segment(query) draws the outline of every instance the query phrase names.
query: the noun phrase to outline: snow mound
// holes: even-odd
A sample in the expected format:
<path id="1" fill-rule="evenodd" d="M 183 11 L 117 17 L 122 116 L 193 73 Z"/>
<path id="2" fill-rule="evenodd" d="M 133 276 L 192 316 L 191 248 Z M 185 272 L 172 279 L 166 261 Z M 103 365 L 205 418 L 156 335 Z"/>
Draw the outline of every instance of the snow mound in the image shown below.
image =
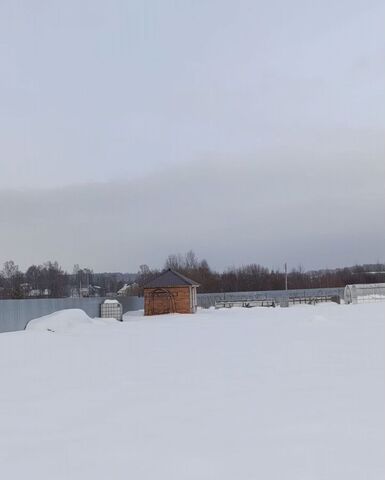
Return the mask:
<path id="1" fill-rule="evenodd" d="M 55 332 L 65 332 L 92 326 L 97 325 L 104 325 L 113 321 L 115 322 L 115 319 L 91 319 L 82 309 L 66 309 L 41 317 L 32 320 L 26 325 L 26 330 L 48 331 Z"/>

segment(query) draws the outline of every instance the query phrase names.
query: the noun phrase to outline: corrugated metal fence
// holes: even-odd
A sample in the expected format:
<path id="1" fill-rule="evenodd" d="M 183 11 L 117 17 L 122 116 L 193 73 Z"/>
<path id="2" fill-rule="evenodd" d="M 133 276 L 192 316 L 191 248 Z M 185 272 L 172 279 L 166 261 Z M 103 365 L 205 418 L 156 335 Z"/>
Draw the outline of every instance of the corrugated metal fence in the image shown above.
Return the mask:
<path id="1" fill-rule="evenodd" d="M 18 299 L 0 300 L 0 333 L 5 332 L 23 330 L 30 320 L 44 316 L 60 310 L 78 308 L 83 310 L 91 317 L 100 317 L 100 304 L 106 299 L 103 297 L 93 297 L 91 298 L 68 298 L 46 299 Z M 143 298 L 135 297 L 119 297 L 118 299 L 122 304 L 124 313 L 128 311 L 137 310 L 143 308 Z"/>
<path id="2" fill-rule="evenodd" d="M 0 333 L 5 332 L 23 330 L 30 320 L 64 309 L 79 308 L 83 310 L 91 317 L 100 317 L 100 305 L 105 299 L 105 297 L 93 297 L 91 298 L 76 298 L 42 299 L 0 300 Z M 207 308 L 214 306 L 216 301 L 246 299 L 250 300 L 269 299 L 274 299 L 278 300 L 287 297 L 298 297 L 320 295 L 343 295 L 343 289 L 339 288 L 327 288 L 323 289 L 292 290 L 282 291 L 246 292 L 219 293 L 197 294 L 199 307 Z M 136 310 L 143 309 L 144 302 L 142 297 L 130 297 L 117 297 L 123 306 L 123 313 Z"/>
<path id="3" fill-rule="evenodd" d="M 208 308 L 215 305 L 216 302 L 224 301 L 259 300 L 274 300 L 277 304 L 283 299 L 290 297 L 293 298 L 310 298 L 316 296 L 336 295 L 343 296 L 344 288 L 323 288 L 321 289 L 304 289 L 286 290 L 264 291 L 235 292 L 227 293 L 216 293 L 198 294 L 198 305 L 204 308 Z"/>

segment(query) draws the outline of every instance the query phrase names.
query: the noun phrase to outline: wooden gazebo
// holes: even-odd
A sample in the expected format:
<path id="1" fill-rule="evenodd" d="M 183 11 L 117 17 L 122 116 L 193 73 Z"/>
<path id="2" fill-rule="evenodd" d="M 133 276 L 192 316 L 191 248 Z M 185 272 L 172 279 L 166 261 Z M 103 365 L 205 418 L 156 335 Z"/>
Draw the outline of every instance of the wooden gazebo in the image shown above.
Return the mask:
<path id="1" fill-rule="evenodd" d="M 156 278 L 144 285 L 144 315 L 157 315 L 171 313 L 195 313 L 197 308 L 197 293 L 198 283 L 171 269 L 168 269 Z"/>

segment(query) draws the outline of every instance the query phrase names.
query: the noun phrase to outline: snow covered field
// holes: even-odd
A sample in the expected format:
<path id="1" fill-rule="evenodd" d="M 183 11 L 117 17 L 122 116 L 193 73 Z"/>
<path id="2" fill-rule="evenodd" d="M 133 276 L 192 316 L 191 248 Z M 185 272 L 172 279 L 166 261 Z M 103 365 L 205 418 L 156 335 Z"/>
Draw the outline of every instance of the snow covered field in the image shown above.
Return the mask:
<path id="1" fill-rule="evenodd" d="M 28 331 L 0 334 L 0 473 L 2 479 L 71 480 L 118 480 L 122 479 L 209 480 L 382 480 L 384 476 L 385 421 L 384 416 L 384 303 L 342 306 L 331 304 L 270 309 L 264 308 L 199 311 L 196 315 L 170 315 L 148 318 L 129 315 L 123 323 L 110 320 L 91 320 L 75 310 L 31 324 Z"/>

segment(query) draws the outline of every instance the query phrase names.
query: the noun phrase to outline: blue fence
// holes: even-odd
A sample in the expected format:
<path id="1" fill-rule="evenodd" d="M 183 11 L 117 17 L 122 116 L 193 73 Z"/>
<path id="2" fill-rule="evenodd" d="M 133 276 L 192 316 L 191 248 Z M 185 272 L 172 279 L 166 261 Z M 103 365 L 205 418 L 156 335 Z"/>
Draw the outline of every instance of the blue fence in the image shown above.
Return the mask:
<path id="1" fill-rule="evenodd" d="M 84 310 L 91 317 L 100 317 L 100 306 L 106 297 L 93 297 L 91 298 L 71 298 L 49 299 L 40 299 L 0 300 L 0 333 L 14 331 L 23 330 L 29 321 L 42 316 L 47 315 L 59 310 L 77 308 Z M 281 299 L 289 297 L 310 297 L 324 295 L 343 295 L 343 288 L 326 288 L 320 289 L 269 291 L 218 293 L 197 294 L 199 307 L 207 308 L 214 306 L 216 301 L 229 300 L 264 300 L 275 299 L 278 303 Z M 143 309 L 144 302 L 143 297 L 119 297 L 118 300 L 123 304 L 123 313 L 136 310 Z"/>
<path id="2" fill-rule="evenodd" d="M 103 297 L 93 297 L 91 298 L 69 298 L 47 299 L 18 299 L 0 300 L 0 333 L 14 331 L 23 330 L 30 320 L 44 316 L 60 310 L 77 308 L 83 310 L 91 317 L 100 317 L 100 305 L 106 299 Z M 135 297 L 119 297 L 118 299 L 123 306 L 123 313 L 143 308 L 143 298 Z"/>

